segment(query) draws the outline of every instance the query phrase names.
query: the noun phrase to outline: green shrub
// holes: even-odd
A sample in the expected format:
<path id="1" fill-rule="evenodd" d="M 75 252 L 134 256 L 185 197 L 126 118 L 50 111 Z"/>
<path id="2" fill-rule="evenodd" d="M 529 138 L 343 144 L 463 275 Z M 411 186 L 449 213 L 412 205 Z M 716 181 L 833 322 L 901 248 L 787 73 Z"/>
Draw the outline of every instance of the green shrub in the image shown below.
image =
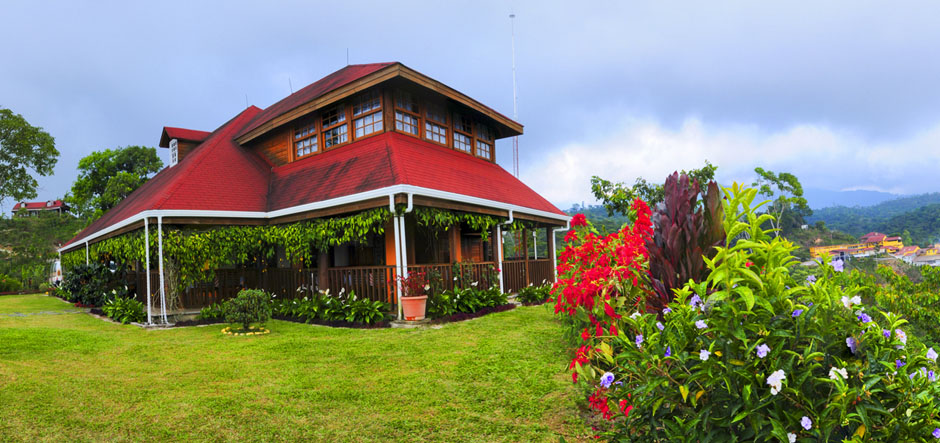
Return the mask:
<path id="1" fill-rule="evenodd" d="M 508 295 L 500 291 L 498 287 L 494 286 L 487 289 L 474 291 L 479 299 L 482 308 L 500 306 L 508 303 Z"/>
<path id="2" fill-rule="evenodd" d="M 197 319 L 202 320 L 215 320 L 224 318 L 225 312 L 224 314 L 223 305 L 219 303 L 215 303 L 202 308 L 198 314 Z"/>
<path id="3" fill-rule="evenodd" d="M 12 277 L 0 273 L 0 292 L 12 292 L 19 291 L 22 287 L 22 283 L 18 280 Z"/>
<path id="4" fill-rule="evenodd" d="M 385 320 L 386 316 L 389 311 L 387 304 L 380 301 L 373 301 L 366 299 L 362 299 L 356 300 L 354 294 L 352 300 L 347 303 L 346 315 L 345 320 L 349 322 L 354 322 L 366 324 L 374 324 Z"/>
<path id="5" fill-rule="evenodd" d="M 247 289 L 239 292 L 235 298 L 226 301 L 223 305 L 223 309 L 226 321 L 235 324 L 240 324 L 243 330 L 248 330 L 251 323 L 265 323 L 271 316 L 271 306 L 270 301 L 271 297 L 262 290 L 252 289 Z"/>
<path id="6" fill-rule="evenodd" d="M 541 304 L 547 301 L 551 295 L 551 284 L 545 284 L 538 286 L 530 284 L 530 285 L 522 288 L 517 295 L 517 300 L 522 303 L 529 305 L 536 304 Z"/>
<path id="7" fill-rule="evenodd" d="M 457 309 L 453 291 L 442 291 L 440 292 L 433 292 L 429 295 L 427 307 L 427 315 L 431 318 L 440 318 L 449 316 L 457 313 Z"/>
<path id="8" fill-rule="evenodd" d="M 103 306 L 108 300 L 127 297 L 128 289 L 124 278 L 125 274 L 124 269 L 113 270 L 106 266 L 98 263 L 92 263 L 88 265 L 83 264 L 75 266 L 65 274 L 61 287 L 71 295 L 71 301 L 88 306 Z"/>
<path id="9" fill-rule="evenodd" d="M 145 319 L 144 304 L 132 298 L 115 298 L 109 300 L 102 306 L 102 310 L 108 317 L 125 324 L 133 322 L 141 322 Z"/>

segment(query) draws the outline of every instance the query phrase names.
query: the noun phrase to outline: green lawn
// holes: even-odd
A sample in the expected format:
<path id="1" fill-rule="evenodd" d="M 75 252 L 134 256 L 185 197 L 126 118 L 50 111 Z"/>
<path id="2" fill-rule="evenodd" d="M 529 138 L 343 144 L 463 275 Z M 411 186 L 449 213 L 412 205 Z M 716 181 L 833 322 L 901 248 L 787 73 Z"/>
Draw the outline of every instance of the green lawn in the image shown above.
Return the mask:
<path id="1" fill-rule="evenodd" d="M 69 310 L 73 307 L 51 296 L 0 296 L 0 441 L 201 440 L 221 441 L 242 440 L 557 441 L 560 434 L 569 440 L 585 437 L 574 400 L 577 395 L 565 371 L 567 360 L 559 329 L 547 307 L 524 307 L 438 328 L 365 330 L 337 329 L 278 321 L 269 321 L 270 335 L 255 337 L 231 337 L 220 334 L 223 325 L 156 330 L 113 324 L 83 313 L 12 316 L 4 314 Z"/>

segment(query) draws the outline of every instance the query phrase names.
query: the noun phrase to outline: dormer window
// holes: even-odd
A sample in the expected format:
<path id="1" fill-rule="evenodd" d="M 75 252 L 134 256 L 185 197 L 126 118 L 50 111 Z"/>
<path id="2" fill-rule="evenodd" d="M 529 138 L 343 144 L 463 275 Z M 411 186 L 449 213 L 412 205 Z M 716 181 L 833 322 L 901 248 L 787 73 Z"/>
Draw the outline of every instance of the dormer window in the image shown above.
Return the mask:
<path id="1" fill-rule="evenodd" d="M 338 145 L 348 142 L 348 128 L 346 122 L 345 110 L 342 106 L 338 106 L 324 113 L 322 117 L 323 137 L 323 144 L 325 150 Z"/>
<path id="2" fill-rule="evenodd" d="M 170 161 L 170 166 L 175 166 L 178 162 L 178 139 L 173 139 L 169 141 Z"/>
<path id="3" fill-rule="evenodd" d="M 454 148 L 467 153 L 472 153 L 472 121 L 468 118 L 460 114 L 454 114 Z"/>
<path id="4" fill-rule="evenodd" d="M 318 148 L 318 137 L 316 125 L 315 121 L 308 125 L 295 129 L 294 134 L 294 146 L 296 158 L 298 158 L 317 152 Z"/>
<path id="5" fill-rule="evenodd" d="M 396 90 L 395 109 L 396 130 L 403 132 L 418 135 L 419 122 L 418 121 L 418 105 L 412 94 L 400 90 Z"/>
<path id="6" fill-rule="evenodd" d="M 446 146 L 448 144 L 447 129 L 447 116 L 442 107 L 431 104 L 426 105 L 425 134 L 425 138 L 427 139 Z"/>
<path id="7" fill-rule="evenodd" d="M 381 95 L 376 89 L 359 96 L 354 100 L 352 110 L 354 119 L 353 124 L 356 138 L 357 138 L 383 130 L 383 119 Z"/>
<path id="8" fill-rule="evenodd" d="M 476 153 L 477 156 L 490 160 L 492 159 L 494 137 L 493 132 L 489 127 L 478 123 L 477 128 Z"/>

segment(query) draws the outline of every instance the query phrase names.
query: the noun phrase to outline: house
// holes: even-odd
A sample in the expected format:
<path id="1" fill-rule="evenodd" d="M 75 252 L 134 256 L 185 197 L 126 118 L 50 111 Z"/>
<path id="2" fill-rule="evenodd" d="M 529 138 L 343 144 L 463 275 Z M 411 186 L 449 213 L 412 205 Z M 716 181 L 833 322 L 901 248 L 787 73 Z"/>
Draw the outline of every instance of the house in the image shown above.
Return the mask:
<path id="1" fill-rule="evenodd" d="M 496 284 L 509 293 L 531 283 L 554 280 L 553 230 L 566 226 L 570 218 L 495 162 L 496 140 L 521 135 L 524 126 L 448 86 L 397 62 L 347 66 L 263 109 L 251 106 L 211 132 L 164 126 L 159 145 L 170 150 L 170 165 L 60 248 L 65 268 L 94 260 L 120 262 L 130 267 L 138 298 L 165 317 L 167 312 L 188 312 L 234 295 L 238 287 L 258 287 L 289 297 L 309 288 L 331 289 L 396 304 L 401 289 L 391 282 L 419 271 L 434 275 L 447 287 L 459 276 L 484 282 L 496 272 Z"/>
<path id="2" fill-rule="evenodd" d="M 826 254 L 830 255 L 834 258 L 859 257 L 866 257 L 881 253 L 896 254 L 906 249 L 900 237 L 896 236 L 890 237 L 882 233 L 874 232 L 870 232 L 860 237 L 858 243 L 823 246 L 816 246 L 810 247 L 811 258 L 816 259 Z"/>
<path id="3" fill-rule="evenodd" d="M 36 216 L 41 213 L 46 213 L 51 212 L 59 214 L 63 214 L 68 212 L 69 206 L 61 200 L 49 200 L 51 201 L 29 202 L 19 202 L 14 205 L 13 210 L 13 214 L 19 216 Z"/>

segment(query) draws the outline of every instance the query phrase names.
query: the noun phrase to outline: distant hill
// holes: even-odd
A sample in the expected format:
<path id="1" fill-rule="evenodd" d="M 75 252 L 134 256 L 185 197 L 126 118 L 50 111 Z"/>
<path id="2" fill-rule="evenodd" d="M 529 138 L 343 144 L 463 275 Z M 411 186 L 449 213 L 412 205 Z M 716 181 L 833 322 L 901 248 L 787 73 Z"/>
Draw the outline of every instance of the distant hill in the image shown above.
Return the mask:
<path id="1" fill-rule="evenodd" d="M 854 191 L 835 191 L 812 188 L 805 188 L 803 197 L 807 199 L 809 205 L 814 211 L 818 209 L 839 206 L 851 207 L 860 206 L 872 206 L 886 201 L 900 198 L 905 196 L 890 193 L 875 191 L 858 190 Z"/>
<path id="2" fill-rule="evenodd" d="M 879 231 L 891 235 L 898 235 L 906 229 L 910 231 L 915 243 L 922 244 L 929 242 L 940 233 L 940 193 L 931 193 L 888 200 L 872 206 L 858 206 L 852 207 L 840 206 L 818 209 L 814 209 L 813 215 L 807 218 L 808 222 L 824 221 L 829 229 L 839 230 L 857 237 L 871 231 Z"/>
<path id="3" fill-rule="evenodd" d="M 607 209 L 600 205 L 595 205 L 583 207 L 575 205 L 564 212 L 569 215 L 573 215 L 579 213 L 583 213 L 588 220 L 592 223 L 599 232 L 604 233 L 608 233 L 620 230 L 623 225 L 628 222 L 628 218 L 616 212 L 613 216 L 608 215 Z"/>

